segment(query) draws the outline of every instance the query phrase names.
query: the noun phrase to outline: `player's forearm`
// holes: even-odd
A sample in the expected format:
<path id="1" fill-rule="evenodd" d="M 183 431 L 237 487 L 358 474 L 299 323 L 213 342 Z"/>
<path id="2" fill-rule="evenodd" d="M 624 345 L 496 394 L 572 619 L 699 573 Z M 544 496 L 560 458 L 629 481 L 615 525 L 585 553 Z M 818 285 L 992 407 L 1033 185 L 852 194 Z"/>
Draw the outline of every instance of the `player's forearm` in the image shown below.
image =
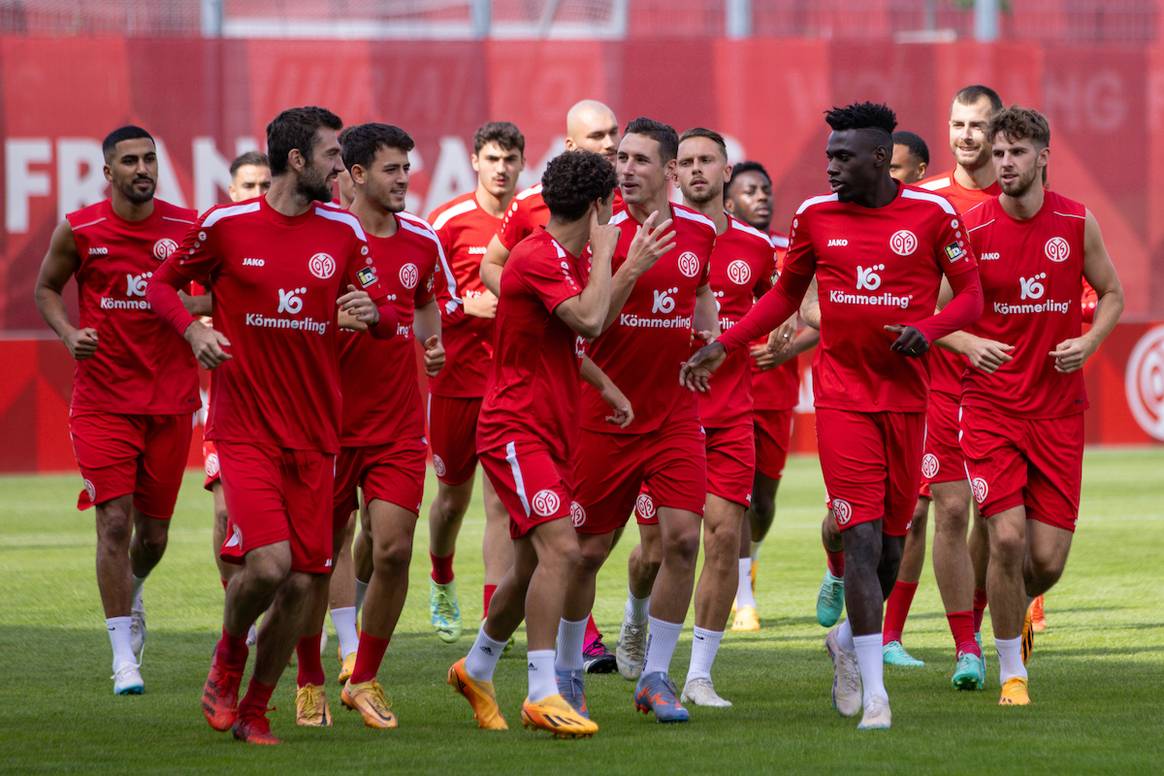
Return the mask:
<path id="1" fill-rule="evenodd" d="M 694 327 L 696 332 L 710 332 L 713 338 L 718 338 L 721 334 L 719 326 L 718 313 L 714 297 L 709 286 L 702 286 L 697 293 L 694 314 Z"/>
<path id="2" fill-rule="evenodd" d="M 586 286 L 579 297 L 577 316 L 577 333 L 590 338 L 598 336 L 605 328 L 609 310 L 611 306 L 612 286 L 609 258 L 595 257 Z"/>
<path id="3" fill-rule="evenodd" d="M 955 331 L 934 341 L 935 344 L 950 352 L 960 355 L 965 355 L 969 352 L 972 342 L 977 339 L 975 336 L 963 331 Z"/>
<path id="4" fill-rule="evenodd" d="M 817 346 L 820 340 L 820 333 L 816 328 L 806 327 L 800 329 L 794 337 L 792 344 L 790 348 L 792 355 L 797 356 Z"/>
<path id="5" fill-rule="evenodd" d="M 819 330 L 820 326 L 820 313 L 819 300 L 816 280 L 814 278 L 801 303 L 799 314 L 805 325 L 815 330 Z"/>
<path id="6" fill-rule="evenodd" d="M 611 382 L 608 376 L 587 356 L 583 356 L 580 367 L 580 375 L 590 385 L 601 391 Z"/>
<path id="7" fill-rule="evenodd" d="M 198 316 L 208 316 L 212 315 L 213 304 L 212 303 L 212 296 L 208 294 L 193 296 L 179 290 L 179 296 L 187 310 L 191 315 Z"/>
<path id="8" fill-rule="evenodd" d="M 495 295 L 500 296 L 500 280 L 503 269 L 510 253 L 501 242 L 498 236 L 494 234 L 482 259 L 480 270 L 481 281 Z"/>
<path id="9" fill-rule="evenodd" d="M 1107 290 L 1097 300 L 1091 327 L 1086 336 L 1093 341 L 1093 349 L 1098 347 L 1115 328 L 1124 309 L 1124 295 L 1121 286 Z"/>
<path id="10" fill-rule="evenodd" d="M 42 317 L 51 329 L 62 339 L 73 332 L 75 328 L 69 320 L 67 310 L 59 290 L 51 288 L 43 284 L 38 284 L 34 293 L 35 303 Z"/>
<path id="11" fill-rule="evenodd" d="M 977 271 L 967 271 L 949 278 L 954 295 L 941 311 L 913 325 L 919 331 L 932 343 L 975 322 L 981 315 L 984 308 L 983 293 L 979 276 Z"/>
<path id="12" fill-rule="evenodd" d="M 637 280 L 637 276 L 628 269 L 628 264 L 624 263 L 612 276 L 611 285 L 611 292 L 609 308 L 603 326 L 603 332 L 614 323 L 630 295 Z"/>
<path id="13" fill-rule="evenodd" d="M 414 317 L 413 330 L 416 337 L 422 343 L 427 341 L 431 336 L 441 336 L 441 325 L 439 308 L 434 300 L 417 309 Z"/>
<path id="14" fill-rule="evenodd" d="M 167 261 L 154 273 L 147 286 L 146 297 L 153 312 L 167 322 L 180 334 L 184 334 L 187 328 L 196 320 L 186 308 L 179 295 L 178 290 L 190 281 L 174 270 L 172 262 Z"/>
<path id="15" fill-rule="evenodd" d="M 718 339 L 727 352 L 746 346 L 752 341 L 776 328 L 796 312 L 812 280 L 812 275 L 804 276 L 787 271 L 782 274 L 774 288 L 763 296 L 744 317 Z"/>

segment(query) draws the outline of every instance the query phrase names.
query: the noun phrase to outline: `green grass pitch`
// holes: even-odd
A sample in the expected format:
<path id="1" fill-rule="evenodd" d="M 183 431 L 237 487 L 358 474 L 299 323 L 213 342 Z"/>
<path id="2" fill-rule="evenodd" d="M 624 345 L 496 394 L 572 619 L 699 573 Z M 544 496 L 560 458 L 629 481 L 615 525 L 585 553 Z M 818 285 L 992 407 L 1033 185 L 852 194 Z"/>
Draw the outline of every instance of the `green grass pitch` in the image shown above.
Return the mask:
<path id="1" fill-rule="evenodd" d="M 407 607 L 380 674 L 401 721 L 397 731 L 372 731 L 339 705 L 339 686 L 328 686 L 336 725 L 326 731 L 294 727 L 293 674 L 285 674 L 275 697 L 274 729 L 286 742 L 276 749 L 243 746 L 207 727 L 198 709 L 199 693 L 220 624 L 222 594 L 210 553 L 211 503 L 195 475 L 189 475 L 177 509 L 167 555 L 145 588 L 150 631 L 144 659 L 145 696 L 117 698 L 111 694 L 110 655 L 94 580 L 92 514 L 73 511 L 78 476 L 0 477 L 0 567 L 4 602 L 0 609 L 0 649 L 7 671 L 0 688 L 0 772 L 217 772 L 569 773 L 836 772 L 845 767 L 867 772 L 950 773 L 1047 772 L 1160 772 L 1164 747 L 1164 584 L 1164 450 L 1090 451 L 1086 457 L 1083 514 L 1065 577 L 1047 598 L 1048 632 L 1037 638 L 1031 669 L 1031 708 L 997 708 L 997 662 L 987 636 L 989 690 L 975 694 L 950 690 L 951 643 L 928 560 L 904 637 L 911 653 L 927 662 L 924 670 L 886 668 L 895 726 L 888 732 L 860 733 L 829 706 L 831 670 L 812 608 L 824 561 L 818 540 L 822 490 L 817 462 L 804 456 L 791 460 L 779 501 L 777 522 L 761 554 L 758 596 L 765 629 L 754 635 L 727 634 L 714 671 L 717 690 L 736 704 L 729 710 L 693 709 L 691 724 L 665 727 L 632 711 L 631 684 L 614 675 L 588 679 L 590 707 L 602 730 L 592 741 L 558 741 L 520 729 L 518 708 L 525 691 L 522 635 L 496 675 L 500 704 L 514 729 L 498 735 L 475 730 L 468 705 L 444 684 L 445 671 L 468 649 L 480 609 L 481 510 L 477 501 L 463 530 L 456 564 L 467 633 L 456 645 L 444 645 L 431 635 L 427 621 L 427 528 L 419 526 Z M 625 594 L 625 559 L 635 539 L 630 531 L 601 576 L 596 616 L 613 644 Z M 690 616 L 671 672 L 681 686 L 689 657 Z M 336 671 L 333 637 L 326 668 Z"/>

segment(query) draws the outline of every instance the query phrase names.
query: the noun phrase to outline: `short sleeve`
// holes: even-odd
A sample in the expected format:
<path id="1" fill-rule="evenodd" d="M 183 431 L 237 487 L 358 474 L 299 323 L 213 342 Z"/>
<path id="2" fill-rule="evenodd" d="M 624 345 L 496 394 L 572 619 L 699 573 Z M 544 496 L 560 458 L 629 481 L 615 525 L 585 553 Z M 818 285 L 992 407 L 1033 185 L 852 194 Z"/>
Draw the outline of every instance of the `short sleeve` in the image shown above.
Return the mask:
<path id="1" fill-rule="evenodd" d="M 521 275 L 525 285 L 539 300 L 548 312 L 552 312 L 563 302 L 582 293 L 582 287 L 578 271 L 569 257 L 556 257 L 546 252 L 536 256 L 528 256 L 522 267 Z"/>
<path id="2" fill-rule="evenodd" d="M 358 290 L 365 291 L 379 307 L 389 294 L 381 279 L 382 274 L 371 248 L 366 241 L 353 236 L 351 247 L 348 252 L 347 271 L 346 275 L 349 282 Z M 347 289 L 343 288 L 340 293 L 346 293 Z"/>
<path id="3" fill-rule="evenodd" d="M 934 259 L 942 272 L 948 276 L 954 276 L 977 269 L 977 263 L 961 215 L 949 216 L 943 214 L 936 231 L 934 247 Z"/>
<path id="4" fill-rule="evenodd" d="M 509 252 L 523 239 L 530 234 L 528 211 L 523 205 L 524 200 L 514 201 L 508 210 L 498 231 L 498 239 Z"/>
<path id="5" fill-rule="evenodd" d="M 414 307 L 418 309 L 432 302 L 436 295 L 437 268 L 440 262 L 435 243 L 422 268 L 424 272 L 419 279 L 414 294 Z"/>

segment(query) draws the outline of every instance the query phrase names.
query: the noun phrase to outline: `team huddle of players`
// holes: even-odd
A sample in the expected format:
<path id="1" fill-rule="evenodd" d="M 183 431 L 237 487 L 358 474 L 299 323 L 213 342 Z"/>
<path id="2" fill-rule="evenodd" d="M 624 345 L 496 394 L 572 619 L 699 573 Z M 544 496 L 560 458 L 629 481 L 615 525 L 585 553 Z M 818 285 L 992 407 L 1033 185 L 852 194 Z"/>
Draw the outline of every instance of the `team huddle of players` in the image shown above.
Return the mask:
<path id="1" fill-rule="evenodd" d="M 267 155 L 245 154 L 232 165 L 231 203 L 197 214 L 154 198 L 158 155 L 148 131 L 123 126 L 104 140 L 111 198 L 71 214 L 55 231 L 36 286 L 37 307 L 77 361 L 69 428 L 85 487 L 78 507 L 96 506 L 98 583 L 113 651 L 114 693 L 140 694 L 145 625 L 142 584 L 163 553 L 199 399 L 197 366 L 212 370 L 204 450 L 225 599 L 223 627 L 201 698 L 208 723 L 252 744 L 276 744 L 266 714 L 277 680 L 295 653 L 297 724 L 330 726 L 320 643 L 329 603 L 339 642 L 341 701 L 375 729 L 398 725 L 377 675 L 403 607 L 429 452 L 440 487 L 430 509 L 430 613 L 437 636 L 452 643 L 463 631 L 452 557 L 479 463 L 485 473 L 484 615 L 471 650 L 447 672 L 482 729 L 506 729 L 491 679 L 521 622 L 526 624 L 528 684 L 521 722 L 565 738 L 594 735 L 584 675 L 615 670 L 634 681 L 633 706 L 665 723 L 688 721 L 687 705 L 727 707 L 710 674 L 724 631 L 760 629 L 753 592 L 756 552 L 770 526 L 798 394 L 797 355 L 812 348 L 818 446 L 829 502 L 822 534 L 828 562 L 816 612 L 828 631 L 835 709 L 871 730 L 892 724 L 883 664 L 914 665 L 900 638 L 921 567 L 929 500 L 935 504 L 934 567 L 955 644 L 954 688 L 986 687 L 979 623 L 990 601 L 1003 705 L 1029 704 L 1030 603 L 1062 574 L 1079 508 L 1085 396 L 1080 368 L 1117 323 L 1124 298 L 1093 214 L 1045 186 L 1051 131 L 1038 111 L 1004 106 L 992 89 L 972 85 L 954 96 L 950 120 L 953 172 L 920 181 L 929 153 L 884 104 L 859 103 L 828 111 L 827 175 L 832 193 L 802 202 L 786 238 L 770 231 L 772 182 L 759 163 L 731 164 L 721 135 L 637 117 L 622 128 L 608 106 L 586 99 L 569 110 L 564 152 L 549 162 L 539 185 L 517 193 L 525 142 L 515 125 L 493 121 L 476 132 L 472 161 L 479 185 L 422 219 L 405 211 L 413 140 L 402 128 L 376 123 L 348 127 L 323 107 L 289 108 L 267 126 Z M 596 578 L 632 513 L 641 536 L 629 559 L 627 605 L 613 656 L 592 619 Z M 670 663 L 693 597 L 695 612 L 691 659 L 682 693 L 670 678 Z M 61 294 L 70 277 L 79 286 L 80 326 L 71 324 Z M 1082 331 L 1084 280 L 1093 291 L 1090 330 Z M 240 692 L 251 645 L 257 650 L 249 686 Z M 418 362 L 428 377 L 427 409 L 418 384 Z"/>

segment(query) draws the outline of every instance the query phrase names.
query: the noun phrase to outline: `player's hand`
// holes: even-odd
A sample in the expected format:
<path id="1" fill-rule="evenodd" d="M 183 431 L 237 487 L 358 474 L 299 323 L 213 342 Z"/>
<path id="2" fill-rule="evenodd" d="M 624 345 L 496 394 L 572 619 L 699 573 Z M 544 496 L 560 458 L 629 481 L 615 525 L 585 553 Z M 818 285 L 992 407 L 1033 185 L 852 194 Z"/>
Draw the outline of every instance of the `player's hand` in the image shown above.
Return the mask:
<path id="1" fill-rule="evenodd" d="M 1056 371 L 1063 373 L 1070 373 L 1081 369 L 1086 361 L 1094 352 L 1096 346 L 1088 336 L 1066 339 L 1059 343 L 1054 350 L 1048 353 L 1054 358 Z"/>
<path id="2" fill-rule="evenodd" d="M 96 353 L 98 346 L 98 335 L 96 330 L 92 328 L 84 328 L 80 329 L 74 329 L 62 338 L 72 357 L 76 360 L 84 360 L 92 357 Z"/>
<path id="3" fill-rule="evenodd" d="M 689 389 L 706 393 L 709 389 L 709 382 L 711 374 L 722 364 L 726 357 L 726 351 L 723 345 L 717 341 L 704 346 L 687 360 L 681 368 L 679 379 L 681 384 Z"/>
<path id="4" fill-rule="evenodd" d="M 967 357 L 973 367 L 985 373 L 993 373 L 1004 364 L 1014 358 L 1009 354 L 1014 350 L 1014 346 L 988 339 L 974 337 L 969 343 L 963 354 Z"/>
<path id="5" fill-rule="evenodd" d="M 928 351 L 930 344 L 924 335 L 915 327 L 907 325 L 895 325 L 884 325 L 885 330 L 899 335 L 890 348 L 908 357 L 920 357 Z"/>
<path id="6" fill-rule="evenodd" d="M 482 293 L 469 296 L 467 294 L 463 300 L 465 314 L 481 318 L 490 319 L 495 318 L 499 298 L 486 288 Z"/>
<path id="7" fill-rule="evenodd" d="M 433 377 L 443 368 L 446 358 L 445 350 L 439 336 L 433 335 L 423 342 L 424 350 L 424 361 L 426 376 Z"/>
<path id="8" fill-rule="evenodd" d="M 792 317 L 769 335 L 767 343 L 767 349 L 775 356 L 780 356 L 791 348 L 792 341 L 797 329 L 797 322 L 796 315 Z"/>
<path id="9" fill-rule="evenodd" d="M 702 340 L 706 344 L 710 343 L 715 340 L 715 335 L 713 332 L 706 330 L 702 330 L 694 333 L 695 337 Z"/>
<path id="10" fill-rule="evenodd" d="M 653 211 L 639 228 L 629 247 L 626 262 L 630 267 L 636 278 L 640 276 L 652 267 L 661 256 L 675 247 L 676 233 L 670 230 L 674 220 L 668 218 L 660 222 L 658 211 Z"/>
<path id="11" fill-rule="evenodd" d="M 612 409 L 612 414 L 605 417 L 606 421 L 615 425 L 622 429 L 627 428 L 633 421 L 635 416 L 632 405 L 626 397 L 614 383 L 608 380 L 600 393 L 603 399 Z"/>
<path id="12" fill-rule="evenodd" d="M 380 313 L 367 291 L 357 290 L 354 285 L 348 284 L 348 293 L 343 294 L 337 301 L 341 311 L 345 311 L 358 321 L 368 325 L 375 325 L 379 321 Z"/>
<path id="13" fill-rule="evenodd" d="M 616 249 L 620 234 L 619 227 L 609 224 L 599 224 L 596 211 L 592 210 L 590 216 L 589 244 L 592 252 L 596 256 L 612 257 Z"/>
<path id="14" fill-rule="evenodd" d="M 202 366 L 208 369 L 213 369 L 233 357 L 223 349 L 231 345 L 228 339 L 222 334 L 214 329 L 203 324 L 199 321 L 195 321 L 185 330 L 184 337 L 190 345 L 197 360 Z"/>
<path id="15" fill-rule="evenodd" d="M 340 309 L 338 313 L 337 320 L 338 326 L 342 329 L 353 331 L 368 331 L 368 325 L 359 320 L 346 310 Z"/>

